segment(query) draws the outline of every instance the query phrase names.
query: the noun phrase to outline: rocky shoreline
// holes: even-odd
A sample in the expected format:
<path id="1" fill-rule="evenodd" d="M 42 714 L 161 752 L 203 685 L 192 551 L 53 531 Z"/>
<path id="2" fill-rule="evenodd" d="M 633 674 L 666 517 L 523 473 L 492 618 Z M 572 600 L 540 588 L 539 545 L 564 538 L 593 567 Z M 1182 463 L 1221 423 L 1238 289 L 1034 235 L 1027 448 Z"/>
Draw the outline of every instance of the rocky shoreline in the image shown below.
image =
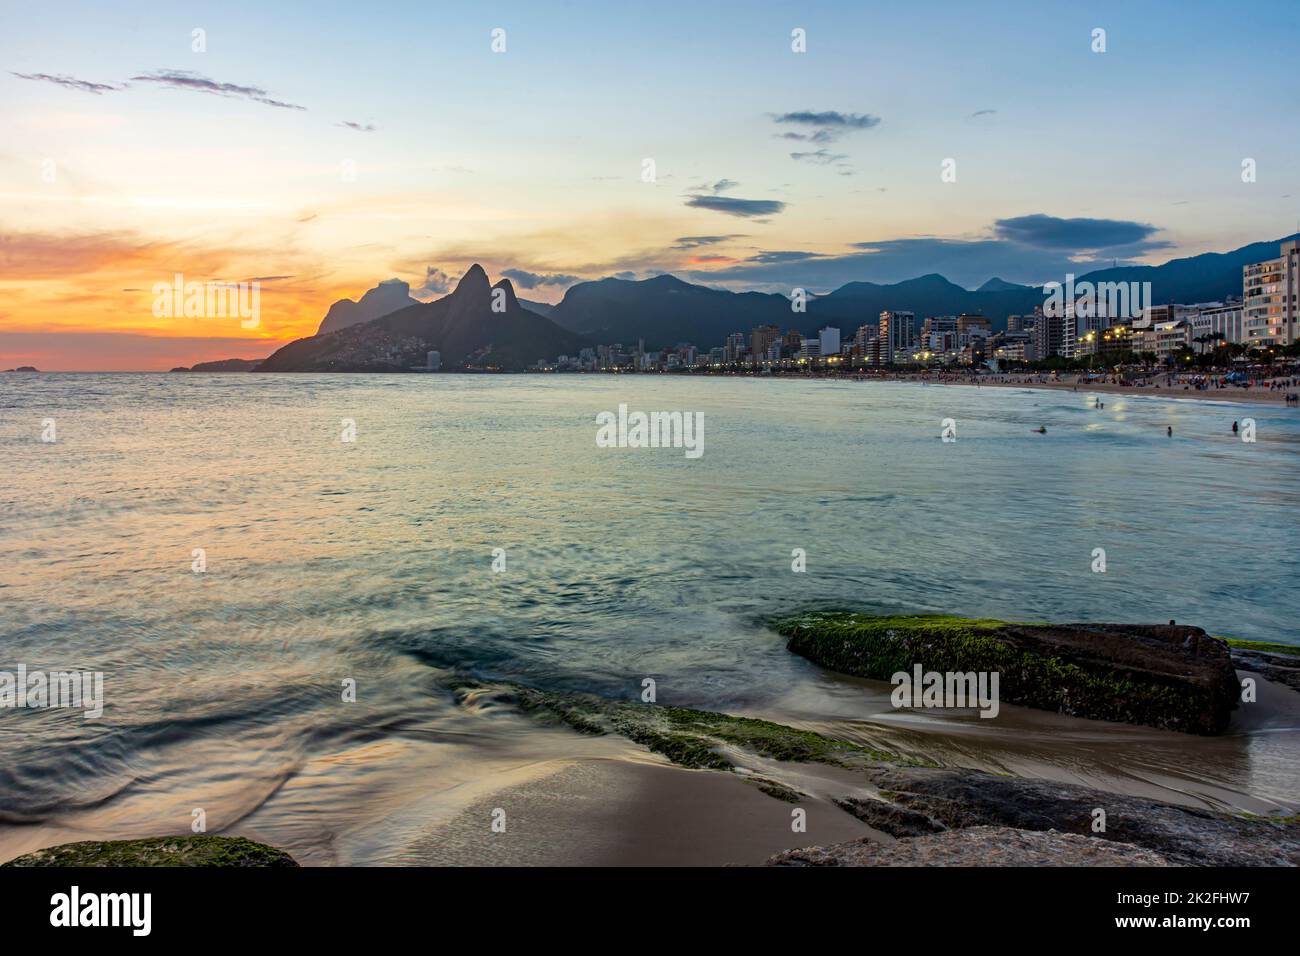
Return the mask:
<path id="1" fill-rule="evenodd" d="M 871 830 L 867 839 L 787 850 L 766 861 L 777 866 L 1300 866 L 1300 815 L 1266 817 L 1215 812 L 1061 782 L 928 764 L 912 757 L 763 719 L 463 678 L 454 679 L 454 693 L 464 707 L 495 703 L 583 735 L 622 737 L 685 769 L 735 775 L 767 796 L 797 806 L 810 797 L 800 790 L 801 764 L 829 767 L 843 795 L 821 794 Z M 1005 665 L 1012 679 L 1004 684 L 1025 703 L 1079 716 L 1097 715 L 1200 734 L 1222 731 L 1239 691 L 1235 667 L 1299 690 L 1300 647 L 1212 638 L 1197 627 L 1015 624 L 934 616 L 884 617 L 835 612 L 802 615 L 776 623 L 793 651 L 852 675 L 875 676 L 891 666 L 906 670 L 923 652 L 926 666 L 966 670 Z M 140 840 L 72 843 L 25 854 L 5 866 L 298 866 L 287 852 L 243 838 L 187 835 Z M 1040 694 L 1026 684 L 1031 677 L 1050 681 Z M 1135 700 L 1120 708 L 1120 694 L 1131 694 Z"/>

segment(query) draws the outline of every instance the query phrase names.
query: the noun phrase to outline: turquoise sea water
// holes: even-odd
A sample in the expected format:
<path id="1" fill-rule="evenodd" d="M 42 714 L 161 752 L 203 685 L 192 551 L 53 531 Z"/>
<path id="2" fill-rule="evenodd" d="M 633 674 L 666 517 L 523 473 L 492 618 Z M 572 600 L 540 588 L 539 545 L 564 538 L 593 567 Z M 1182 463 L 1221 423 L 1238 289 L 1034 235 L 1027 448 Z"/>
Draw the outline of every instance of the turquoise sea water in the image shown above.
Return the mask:
<path id="1" fill-rule="evenodd" d="M 768 616 L 807 607 L 925 610 L 1032 620 L 1178 622 L 1237 637 L 1298 643 L 1296 516 L 1300 413 L 1276 407 L 1107 395 L 1103 411 L 1084 393 L 889 383 L 605 376 L 7 375 L 0 381 L 0 668 L 104 670 L 106 714 L 96 722 L 69 711 L 0 712 L 0 822 L 95 829 L 101 808 L 222 803 L 226 821 L 254 810 L 321 753 L 418 735 L 473 748 L 477 733 L 433 676 L 449 670 L 629 696 L 651 675 L 673 702 L 757 711 L 809 680 L 810 668 L 762 625 Z M 704 456 L 689 460 L 681 450 L 597 448 L 595 414 L 619 407 L 704 413 Z M 1258 442 L 1234 439 L 1231 423 L 1255 418 Z M 339 710 L 342 679 L 358 681 L 359 703 Z M 942 419 L 955 418 L 958 441 L 939 441 Z M 792 550 L 806 551 L 807 573 L 792 573 Z M 1092 573 L 1093 549 L 1105 548 L 1107 572 Z M 44 420 L 53 419 L 57 442 L 40 441 Z M 355 442 L 339 441 L 346 418 L 355 422 Z M 194 549 L 204 550 L 207 571 L 193 572 Z M 494 549 L 504 549 L 505 571 L 493 572 Z M 336 773 L 365 777 L 363 764 Z"/>

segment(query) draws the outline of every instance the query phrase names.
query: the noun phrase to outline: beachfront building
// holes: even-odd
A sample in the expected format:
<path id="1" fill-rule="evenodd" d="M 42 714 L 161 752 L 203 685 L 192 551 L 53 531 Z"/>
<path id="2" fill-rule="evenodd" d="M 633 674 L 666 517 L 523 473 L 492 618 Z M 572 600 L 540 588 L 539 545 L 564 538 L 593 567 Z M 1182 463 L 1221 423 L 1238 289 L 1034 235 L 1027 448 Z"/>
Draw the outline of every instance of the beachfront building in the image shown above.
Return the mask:
<path id="1" fill-rule="evenodd" d="M 1065 354 L 1066 316 L 1044 314 L 1036 316 L 1026 349 L 1026 355 L 1029 361 L 1042 361 L 1053 356 Z"/>
<path id="2" fill-rule="evenodd" d="M 915 313 L 908 311 L 882 311 L 879 318 L 880 337 L 882 345 L 882 362 L 887 363 L 895 361 L 895 357 L 910 353 L 914 344 L 915 332 Z"/>
<path id="3" fill-rule="evenodd" d="M 1215 338 L 1231 343 L 1243 343 L 1245 339 L 1243 322 L 1244 316 L 1242 302 L 1231 302 L 1225 303 L 1204 303 L 1197 305 L 1187 318 L 1192 327 L 1192 341 L 1201 340 L 1200 345 L 1209 346 L 1205 339 Z"/>
<path id="4" fill-rule="evenodd" d="M 1288 345 L 1300 339 L 1300 241 L 1282 242 L 1279 258 L 1243 266 L 1243 341 L 1251 346 Z"/>
<path id="5" fill-rule="evenodd" d="M 1141 331 L 1141 346 L 1139 351 L 1155 353 L 1159 361 L 1167 362 L 1172 355 L 1182 349 L 1190 346 L 1192 325 L 1183 319 L 1159 322 Z"/>
<path id="6" fill-rule="evenodd" d="M 823 357 L 837 356 L 841 353 L 840 328 L 827 326 L 819 331 L 819 355 Z"/>

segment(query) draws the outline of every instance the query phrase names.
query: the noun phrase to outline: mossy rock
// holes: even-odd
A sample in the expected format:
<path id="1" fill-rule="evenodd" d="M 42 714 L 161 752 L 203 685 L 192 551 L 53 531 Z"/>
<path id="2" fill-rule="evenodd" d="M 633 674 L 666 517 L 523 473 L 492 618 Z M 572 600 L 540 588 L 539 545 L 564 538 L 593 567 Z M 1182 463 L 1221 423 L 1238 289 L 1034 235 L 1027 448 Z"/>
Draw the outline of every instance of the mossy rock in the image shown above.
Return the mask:
<path id="1" fill-rule="evenodd" d="M 1066 624 L 1017 623 L 942 615 L 874 615 L 843 611 L 806 613 L 773 622 L 777 632 L 790 639 L 787 648 L 823 666 L 847 674 L 887 681 L 897 672 L 911 673 L 918 663 L 926 672 L 999 672 L 999 700 L 1086 718 L 1135 723 L 1196 734 L 1217 734 L 1226 728 L 1240 691 L 1227 646 L 1199 628 L 1173 625 Z"/>
<path id="2" fill-rule="evenodd" d="M 190 835 L 147 838 L 134 840 L 76 842 L 43 849 L 21 856 L 2 865 L 11 867 L 297 867 L 297 862 L 285 851 L 244 838 L 206 835 Z"/>
<path id="3" fill-rule="evenodd" d="M 611 699 L 583 693 L 547 691 L 513 684 L 484 685 L 464 679 L 457 692 L 463 696 L 490 687 L 527 712 L 550 715 L 581 734 L 617 734 L 662 755 L 674 763 L 687 768 L 729 771 L 735 768 L 724 752 L 728 746 L 769 759 L 794 762 L 816 762 L 840 766 L 860 766 L 880 764 L 913 765 L 917 760 L 765 720 L 686 708 Z"/>

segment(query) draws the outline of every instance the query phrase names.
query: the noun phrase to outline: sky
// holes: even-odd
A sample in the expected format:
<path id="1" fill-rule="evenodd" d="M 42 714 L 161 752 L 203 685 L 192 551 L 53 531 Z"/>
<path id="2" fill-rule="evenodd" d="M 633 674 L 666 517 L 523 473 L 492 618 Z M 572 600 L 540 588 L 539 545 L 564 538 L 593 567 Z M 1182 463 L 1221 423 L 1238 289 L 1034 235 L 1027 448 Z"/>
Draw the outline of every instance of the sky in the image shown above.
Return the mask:
<path id="1" fill-rule="evenodd" d="M 511 279 L 522 298 L 555 303 L 578 280 L 664 274 L 725 288 L 825 292 L 853 280 L 891 282 L 935 272 L 971 289 L 991 278 L 1038 284 L 1114 262 L 1154 263 L 1295 233 L 1300 212 L 1300 94 L 1295 86 L 1300 3 L 1262 0 L 1244 10 L 1223 2 L 810 2 L 242 3 L 0 3 L 0 369 L 29 364 L 48 370 L 150 370 L 230 357 L 261 358 L 289 340 L 313 333 L 332 302 L 398 277 L 422 300 L 443 295 L 472 262 Z M 259 284 L 257 327 L 228 316 L 157 315 L 155 286 L 184 282 Z"/>

